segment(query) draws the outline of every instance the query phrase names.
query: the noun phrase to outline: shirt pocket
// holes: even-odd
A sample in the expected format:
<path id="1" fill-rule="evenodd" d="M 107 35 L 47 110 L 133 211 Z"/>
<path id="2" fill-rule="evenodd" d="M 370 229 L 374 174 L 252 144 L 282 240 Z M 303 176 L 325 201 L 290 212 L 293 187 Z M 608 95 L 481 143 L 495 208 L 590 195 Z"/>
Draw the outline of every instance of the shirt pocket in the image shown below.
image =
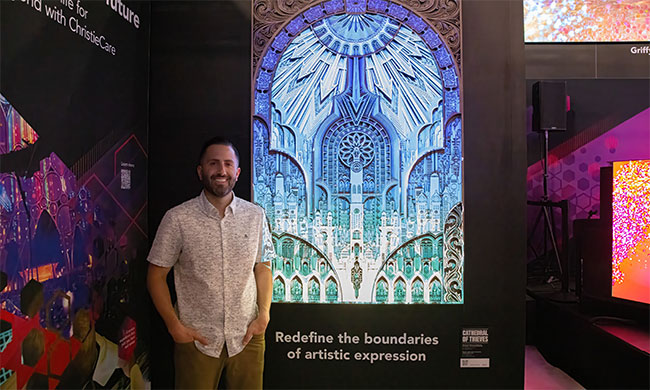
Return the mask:
<path id="1" fill-rule="evenodd" d="M 219 271 L 222 257 L 222 249 L 220 231 L 211 220 L 200 225 L 192 226 L 188 226 L 184 233 L 184 247 L 181 256 L 181 262 L 185 270 L 202 277 L 213 277 L 215 273 Z"/>
<path id="2" fill-rule="evenodd" d="M 246 265 L 254 266 L 258 255 L 260 243 L 260 235 L 256 228 L 254 221 L 251 221 L 244 226 L 240 226 L 238 229 L 234 228 L 228 229 L 228 241 L 224 240 L 224 253 L 237 259 L 237 262 Z"/>

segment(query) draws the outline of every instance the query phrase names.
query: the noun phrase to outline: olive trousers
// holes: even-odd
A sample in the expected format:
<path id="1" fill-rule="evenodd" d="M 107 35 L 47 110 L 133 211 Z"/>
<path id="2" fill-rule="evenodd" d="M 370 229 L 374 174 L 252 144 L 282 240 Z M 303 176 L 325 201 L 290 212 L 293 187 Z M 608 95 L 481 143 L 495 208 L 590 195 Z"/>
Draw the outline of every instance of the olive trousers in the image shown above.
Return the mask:
<path id="1" fill-rule="evenodd" d="M 221 379 L 223 388 L 230 389 L 262 389 L 265 343 L 263 334 L 254 336 L 242 351 L 234 356 L 228 357 L 225 344 L 219 358 L 210 357 L 199 351 L 193 342 L 180 344 L 175 344 L 174 356 L 175 366 L 175 388 L 180 390 L 193 389 L 217 389 Z"/>

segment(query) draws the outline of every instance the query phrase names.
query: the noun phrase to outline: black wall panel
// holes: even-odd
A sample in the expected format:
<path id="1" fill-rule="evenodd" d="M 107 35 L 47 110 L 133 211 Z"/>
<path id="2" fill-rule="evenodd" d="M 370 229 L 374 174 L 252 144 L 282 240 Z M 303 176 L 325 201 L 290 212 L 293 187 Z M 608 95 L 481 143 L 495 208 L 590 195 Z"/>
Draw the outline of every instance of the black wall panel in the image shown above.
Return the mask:
<path id="1" fill-rule="evenodd" d="M 525 140 L 523 13 L 521 2 L 465 0 L 462 4 L 462 24 L 464 147 L 465 257 L 465 302 L 461 305 L 336 305 L 273 304 L 267 338 L 265 386 L 271 388 L 491 388 L 522 388 L 524 374 L 525 192 L 526 145 Z M 195 175 L 196 155 L 204 139 L 217 134 L 231 137 L 242 154 L 242 173 L 235 191 L 239 197 L 250 198 L 250 18 L 240 1 L 153 2 L 152 9 L 150 188 L 150 223 L 154 231 L 166 209 L 198 194 L 200 187 Z M 290 333 L 312 331 L 330 334 L 340 333 L 388 335 L 404 333 L 438 336 L 440 343 L 430 351 L 426 362 L 409 364 L 327 361 L 287 361 L 286 353 L 297 345 L 274 343 L 275 330 Z M 474 326 L 490 328 L 490 369 L 463 369 L 459 368 L 461 328 Z M 169 387 L 172 383 L 172 344 L 160 322 L 153 337 L 161 341 L 152 352 L 153 387 Z"/>

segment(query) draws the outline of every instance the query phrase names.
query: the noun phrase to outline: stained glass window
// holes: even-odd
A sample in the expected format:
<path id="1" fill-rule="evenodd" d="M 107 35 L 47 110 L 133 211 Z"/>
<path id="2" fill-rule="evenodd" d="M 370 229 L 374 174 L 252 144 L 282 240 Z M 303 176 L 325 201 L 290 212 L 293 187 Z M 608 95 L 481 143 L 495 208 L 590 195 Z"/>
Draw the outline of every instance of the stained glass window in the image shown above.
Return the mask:
<path id="1" fill-rule="evenodd" d="M 276 34 L 264 53 L 255 83 L 253 134 L 253 200 L 266 210 L 281 260 L 273 270 L 278 289 L 273 301 L 279 301 L 280 288 L 290 281 L 290 301 L 382 303 L 462 303 L 463 262 L 462 245 L 462 145 L 458 71 L 447 48 L 434 29 L 404 7 L 386 2 L 386 7 L 363 1 L 345 9 L 330 2 L 321 3 L 298 15 Z M 309 250 L 296 252 L 294 245 L 298 243 Z"/>

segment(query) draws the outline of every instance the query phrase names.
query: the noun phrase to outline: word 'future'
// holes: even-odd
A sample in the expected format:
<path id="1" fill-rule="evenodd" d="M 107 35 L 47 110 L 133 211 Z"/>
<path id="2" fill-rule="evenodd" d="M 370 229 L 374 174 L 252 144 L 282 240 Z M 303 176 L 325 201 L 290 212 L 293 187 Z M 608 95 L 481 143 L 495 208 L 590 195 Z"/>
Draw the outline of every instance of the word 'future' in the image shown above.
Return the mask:
<path id="1" fill-rule="evenodd" d="M 120 0 L 106 0 L 106 5 L 110 7 L 113 11 L 117 13 L 121 16 L 128 22 L 132 24 L 136 29 L 139 29 L 140 21 L 139 16 L 129 8 Z"/>

